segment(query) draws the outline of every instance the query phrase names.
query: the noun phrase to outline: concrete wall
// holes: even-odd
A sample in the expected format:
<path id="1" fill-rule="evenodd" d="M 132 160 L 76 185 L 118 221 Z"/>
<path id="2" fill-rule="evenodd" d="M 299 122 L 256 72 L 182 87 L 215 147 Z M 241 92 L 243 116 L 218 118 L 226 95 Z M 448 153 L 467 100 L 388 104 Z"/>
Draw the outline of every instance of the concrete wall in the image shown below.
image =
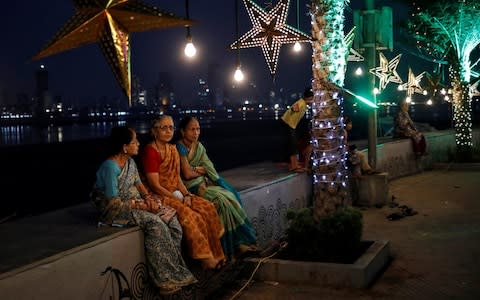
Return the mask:
<path id="1" fill-rule="evenodd" d="M 260 246 L 264 247 L 273 241 L 279 240 L 284 234 L 287 227 L 286 213 L 289 208 L 302 208 L 311 205 L 311 178 L 307 173 L 290 175 L 266 184 L 248 189 L 241 192 L 241 196 L 244 202 L 244 208 L 257 234 L 257 241 Z"/>
<path id="2" fill-rule="evenodd" d="M 141 262 L 144 262 L 143 239 L 143 233 L 137 228 L 132 228 L 72 249 L 0 275 L 0 299 L 5 300 L 23 300 L 66 299 L 72 300 L 97 299 L 120 299 L 118 292 L 119 291 L 115 276 L 112 272 L 108 272 L 104 275 L 100 274 L 110 266 L 119 270 L 126 276 L 128 282 L 122 281 L 123 287 L 128 288 L 127 284 L 141 284 L 141 276 L 146 270 Z"/>
<path id="3" fill-rule="evenodd" d="M 455 153 L 455 136 L 454 131 L 450 131 L 430 132 L 425 134 L 427 145 L 427 149 L 428 155 L 417 158 L 413 152 L 410 139 L 395 139 L 387 143 L 377 145 L 377 162 L 376 169 L 381 171 L 388 172 L 388 178 L 392 179 L 417 173 L 432 168 L 434 163 L 443 162 L 447 162 L 453 153 Z M 480 131 L 476 130 L 474 132 L 474 145 L 480 146 Z M 363 150 L 367 155 L 369 151 Z"/>
<path id="4" fill-rule="evenodd" d="M 137 227 L 124 229 L 118 232 L 71 249 L 54 255 L 0 274 L 0 299 L 5 300 L 66 299 L 72 300 L 91 299 L 123 299 L 119 294 L 119 285 L 113 272 L 108 272 L 102 277 L 101 273 L 110 266 L 123 274 L 126 279 L 120 278 L 122 288 L 138 293 L 134 299 L 159 299 L 156 291 L 142 281 L 147 271 L 144 263 L 143 232 Z M 294 174 L 276 168 L 271 162 L 231 170 L 229 180 L 233 185 L 240 184 L 246 187 L 241 192 L 246 211 L 258 235 L 259 244 L 265 246 L 272 240 L 278 240 L 286 230 L 286 212 L 288 208 L 306 206 L 311 194 L 311 179 L 307 174 Z M 79 235 L 88 230 L 94 230 L 91 220 L 75 220 L 75 232 L 62 232 L 69 235 Z M 63 218 L 72 219 L 67 209 L 49 213 L 48 218 L 52 223 Z M 33 229 L 25 232 L 36 232 L 33 228 L 46 222 L 40 216 L 31 218 L 27 225 L 17 225 L 22 227 L 29 226 Z M 189 290 L 181 290 L 180 299 L 195 299 L 197 294 Z M 91 206 L 88 202 L 75 208 L 79 211 L 91 211 Z M 50 232 L 46 229 L 42 233 L 48 240 Z M 62 235 L 57 233 L 56 240 L 61 243 Z M 198 294 L 208 288 L 200 285 Z M 41 251 L 43 249 L 31 249 L 30 251 Z"/>

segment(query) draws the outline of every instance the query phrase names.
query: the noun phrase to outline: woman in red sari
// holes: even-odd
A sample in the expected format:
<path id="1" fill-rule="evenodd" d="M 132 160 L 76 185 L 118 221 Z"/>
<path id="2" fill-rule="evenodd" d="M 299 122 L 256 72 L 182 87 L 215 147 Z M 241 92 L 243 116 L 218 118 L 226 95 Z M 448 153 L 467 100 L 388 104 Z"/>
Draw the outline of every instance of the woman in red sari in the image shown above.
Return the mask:
<path id="1" fill-rule="evenodd" d="M 173 120 L 170 116 L 163 115 L 152 123 L 151 133 L 153 137 L 153 141 L 146 145 L 142 157 L 143 168 L 151 191 L 163 197 L 162 202 L 166 205 L 175 208 L 181 225 L 190 256 L 194 259 L 201 260 L 204 269 L 211 269 L 221 267 L 225 259 L 220 240 L 224 233 L 224 229 L 214 206 L 211 202 L 188 192 L 180 177 L 180 158 L 175 145 L 169 144 L 175 131 Z"/>

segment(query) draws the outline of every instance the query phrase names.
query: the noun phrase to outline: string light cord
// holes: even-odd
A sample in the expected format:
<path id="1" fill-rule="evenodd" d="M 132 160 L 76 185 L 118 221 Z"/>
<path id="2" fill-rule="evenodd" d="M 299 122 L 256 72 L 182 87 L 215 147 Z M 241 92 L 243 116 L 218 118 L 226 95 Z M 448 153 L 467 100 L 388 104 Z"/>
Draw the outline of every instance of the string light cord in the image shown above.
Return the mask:
<path id="1" fill-rule="evenodd" d="M 248 280 L 229 300 L 233 300 L 249 285 L 260 266 L 260 265 L 276 255 L 279 252 L 287 247 L 288 243 L 284 241 L 280 243 L 279 249 L 270 255 L 263 258 L 259 260 L 256 266 Z"/>

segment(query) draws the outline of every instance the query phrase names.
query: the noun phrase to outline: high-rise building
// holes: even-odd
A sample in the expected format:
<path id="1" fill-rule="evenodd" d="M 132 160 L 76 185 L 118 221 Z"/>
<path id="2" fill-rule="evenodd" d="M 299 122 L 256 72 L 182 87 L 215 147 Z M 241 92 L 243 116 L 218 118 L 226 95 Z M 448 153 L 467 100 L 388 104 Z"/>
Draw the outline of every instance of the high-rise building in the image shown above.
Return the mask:
<path id="1" fill-rule="evenodd" d="M 155 87 L 154 94 L 153 99 L 154 97 L 154 102 L 153 106 L 163 107 L 164 110 L 179 104 L 175 100 L 172 82 L 173 82 L 172 77 L 170 72 L 159 72 L 158 82 Z"/>
<path id="2" fill-rule="evenodd" d="M 199 102 L 194 105 L 198 108 L 211 108 L 212 106 L 209 100 L 210 93 L 210 89 L 207 82 L 203 79 L 201 77 L 198 81 L 199 87 L 198 86 L 199 89 L 197 93 Z"/>
<path id="3" fill-rule="evenodd" d="M 138 77 L 138 76 L 133 75 L 132 86 L 132 105 L 135 107 L 145 107 L 148 105 L 147 96 L 147 92 L 142 86 Z"/>
<path id="4" fill-rule="evenodd" d="M 219 65 L 220 64 L 214 63 L 208 65 L 207 81 L 209 88 L 208 102 L 210 107 L 220 107 L 223 105 L 222 88 L 222 84 L 220 80 Z"/>
<path id="5" fill-rule="evenodd" d="M 48 71 L 44 65 L 40 65 L 40 67 L 35 73 L 35 80 L 36 88 L 35 92 L 36 104 L 36 109 L 37 113 L 44 114 L 45 110 L 51 108 L 53 105 L 53 100 L 49 90 L 49 75 Z"/>

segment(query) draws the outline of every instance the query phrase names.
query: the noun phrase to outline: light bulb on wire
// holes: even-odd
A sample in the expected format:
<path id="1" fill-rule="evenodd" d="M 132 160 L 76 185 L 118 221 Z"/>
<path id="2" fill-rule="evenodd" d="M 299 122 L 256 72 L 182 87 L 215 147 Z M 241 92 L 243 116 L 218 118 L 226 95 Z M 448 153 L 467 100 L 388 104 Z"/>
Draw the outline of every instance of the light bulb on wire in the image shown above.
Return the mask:
<path id="1" fill-rule="evenodd" d="M 302 48 L 301 44 L 297 41 L 296 43 L 295 41 L 293 48 L 294 52 L 299 52 L 303 49 Z"/>
<path id="2" fill-rule="evenodd" d="M 187 26 L 186 29 L 187 29 L 187 33 L 186 37 L 187 43 L 184 50 L 184 54 L 189 58 L 191 58 L 195 56 L 196 54 L 196 49 L 193 43 L 192 34 L 191 36 L 190 26 Z M 185 0 L 186 15 L 187 19 L 190 19 L 189 10 L 189 0 Z"/>
<path id="3" fill-rule="evenodd" d="M 236 82 L 240 82 L 243 81 L 244 77 L 244 75 L 241 69 L 241 66 L 239 65 L 238 64 L 234 74 L 234 79 Z"/>
<path id="4" fill-rule="evenodd" d="M 190 58 L 195 56 L 196 54 L 196 49 L 193 43 L 193 40 L 190 31 L 190 27 L 187 27 L 187 35 L 186 40 L 187 38 L 187 43 L 184 50 L 185 55 Z"/>

